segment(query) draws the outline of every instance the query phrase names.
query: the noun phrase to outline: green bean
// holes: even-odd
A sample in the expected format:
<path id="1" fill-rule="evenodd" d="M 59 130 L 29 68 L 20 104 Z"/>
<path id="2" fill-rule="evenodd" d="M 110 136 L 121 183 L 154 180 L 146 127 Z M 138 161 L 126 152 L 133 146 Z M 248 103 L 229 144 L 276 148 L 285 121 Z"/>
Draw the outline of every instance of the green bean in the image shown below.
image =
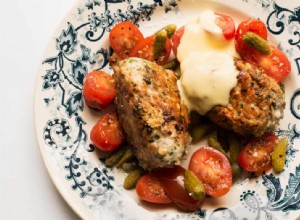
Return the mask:
<path id="1" fill-rule="evenodd" d="M 170 24 L 164 27 L 160 30 L 155 33 L 156 36 L 160 31 L 165 30 L 167 34 L 167 37 L 170 39 L 173 35 L 175 32 L 177 28 L 178 27 L 174 24 Z"/>
<path id="2" fill-rule="evenodd" d="M 205 196 L 205 189 L 202 183 L 198 178 L 192 171 L 188 170 L 185 171 L 184 180 L 184 186 L 187 192 L 196 200 L 200 200 L 204 198 Z"/>
<path id="3" fill-rule="evenodd" d="M 190 114 L 190 121 L 191 121 L 190 123 L 192 127 L 197 125 L 200 124 L 203 118 L 202 116 L 195 111 L 191 111 Z"/>
<path id="4" fill-rule="evenodd" d="M 133 159 L 134 158 L 134 154 L 132 149 L 129 147 L 128 147 L 123 155 L 116 165 L 116 166 L 118 169 L 122 168 L 122 167 L 124 163 L 129 161 Z"/>
<path id="5" fill-rule="evenodd" d="M 132 171 L 127 175 L 127 176 L 124 181 L 123 186 L 126 189 L 131 189 L 135 187 L 137 182 L 141 176 L 142 174 L 142 170 L 140 169 L 136 169 Z"/>
<path id="6" fill-rule="evenodd" d="M 202 123 L 193 127 L 191 132 L 192 138 L 192 142 L 195 143 L 197 142 L 206 135 L 212 131 L 215 127 L 215 125 L 211 123 Z"/>
<path id="7" fill-rule="evenodd" d="M 232 163 L 237 162 L 239 153 L 242 146 L 241 147 L 241 143 L 239 139 L 236 135 L 232 134 L 229 134 L 228 136 L 229 150 L 230 160 Z"/>
<path id="8" fill-rule="evenodd" d="M 285 164 L 286 157 L 286 153 L 288 142 L 288 138 L 286 137 L 284 137 L 280 139 L 278 143 L 275 147 L 272 154 L 272 165 L 273 169 L 277 172 L 282 172 L 284 168 Z"/>
<path id="9" fill-rule="evenodd" d="M 132 162 L 127 162 L 123 163 L 122 168 L 124 171 L 128 173 L 138 168 L 139 166 L 137 162 L 138 161 L 130 161 Z"/>
<path id="10" fill-rule="evenodd" d="M 161 67 L 163 67 L 165 69 L 173 70 L 174 71 L 178 68 L 179 64 L 178 60 L 175 58 L 169 61 Z"/>
<path id="11" fill-rule="evenodd" d="M 228 158 L 227 154 L 226 153 L 219 142 L 216 135 L 214 134 L 210 134 L 207 139 L 208 143 L 209 146 L 219 151 L 223 154 Z"/>
<path id="12" fill-rule="evenodd" d="M 122 158 L 126 151 L 126 147 L 124 146 L 123 146 L 118 149 L 118 150 L 114 152 L 105 159 L 105 163 L 106 167 L 112 167 L 116 165 L 120 160 Z"/>
<path id="13" fill-rule="evenodd" d="M 232 174 L 233 178 L 234 179 L 238 177 L 239 177 L 240 173 L 241 175 L 242 170 L 238 163 L 236 162 L 232 162 L 234 163 L 231 163 Z"/>
<path id="14" fill-rule="evenodd" d="M 163 30 L 159 31 L 156 35 L 153 46 L 154 56 L 155 59 L 159 58 L 161 54 L 162 54 L 165 49 L 165 47 L 167 40 L 167 34 L 166 30 Z"/>
<path id="15" fill-rule="evenodd" d="M 228 136 L 229 132 L 222 128 L 218 127 L 217 130 L 217 138 L 218 140 L 225 152 L 228 152 L 229 150 Z"/>

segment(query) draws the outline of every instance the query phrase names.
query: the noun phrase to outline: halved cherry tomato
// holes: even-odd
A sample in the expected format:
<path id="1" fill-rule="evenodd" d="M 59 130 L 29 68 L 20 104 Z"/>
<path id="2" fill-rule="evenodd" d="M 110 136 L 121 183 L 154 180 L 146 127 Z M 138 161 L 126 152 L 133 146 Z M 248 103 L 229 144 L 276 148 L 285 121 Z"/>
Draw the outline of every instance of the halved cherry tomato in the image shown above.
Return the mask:
<path id="1" fill-rule="evenodd" d="M 133 23 L 126 21 L 127 22 L 122 22 L 116 25 L 111 31 L 109 35 L 110 44 L 113 49 L 121 59 L 123 59 L 127 57 L 134 46 L 140 41 L 144 39 L 143 35 L 140 31 Z"/>
<path id="2" fill-rule="evenodd" d="M 181 27 L 177 30 L 176 31 L 173 35 L 171 40 L 172 42 L 172 49 L 175 56 L 177 55 L 177 49 L 180 43 L 182 36 L 183 36 L 185 27 L 183 26 Z"/>
<path id="3" fill-rule="evenodd" d="M 148 173 L 140 178 L 137 183 L 136 186 L 136 191 L 139 198 L 145 201 L 158 204 L 167 204 L 172 203 L 172 201 L 166 194 L 157 176 L 152 173 Z"/>
<path id="4" fill-rule="evenodd" d="M 217 15 L 217 19 L 215 21 L 216 25 L 220 28 L 222 29 L 223 34 L 225 38 L 225 39 L 229 40 L 233 38 L 235 34 L 235 26 L 234 22 L 232 18 L 226 15 L 218 13 L 214 13 Z"/>
<path id="5" fill-rule="evenodd" d="M 175 166 L 172 168 L 163 168 L 156 171 L 155 170 L 155 175 L 157 175 L 162 186 L 165 192 L 171 200 L 173 200 L 176 205 L 181 209 L 187 211 L 193 211 L 198 210 L 204 200 L 194 200 L 188 193 L 185 189 L 184 186 L 184 179 L 185 169 L 180 166 Z"/>
<path id="6" fill-rule="evenodd" d="M 243 41 L 243 36 L 246 32 L 250 31 L 255 33 L 264 39 L 267 40 L 268 36 L 268 34 L 266 26 L 261 20 L 252 19 L 248 19 L 244 21 L 242 21 L 238 26 L 235 35 L 235 46 L 236 50 L 240 55 L 242 58 L 246 52 L 247 53 L 247 49 L 252 49 L 246 45 Z"/>
<path id="7" fill-rule="evenodd" d="M 232 172 L 230 164 L 227 158 L 220 152 L 210 147 L 200 147 L 192 156 L 189 165 L 189 169 L 194 172 L 197 177 L 201 180 L 205 188 L 206 194 L 215 197 L 219 197 L 225 195 L 230 189 L 232 185 Z"/>
<path id="8" fill-rule="evenodd" d="M 262 54 L 259 52 L 252 49 L 245 53 L 242 58 L 246 61 L 263 69 L 265 73 L 274 79 L 278 82 L 280 82 L 289 74 L 291 70 L 291 66 L 290 62 L 287 57 L 281 50 L 276 47 L 272 45 L 270 45 L 271 49 L 271 53 L 270 55 L 266 55 Z"/>
<path id="9" fill-rule="evenodd" d="M 278 137 L 274 135 L 276 134 L 270 132 L 266 132 L 263 136 L 259 137 L 257 137 L 249 141 L 241 151 L 239 155 L 238 160 L 239 165 L 249 172 L 261 172 L 269 170 L 272 166 L 271 161 L 271 154 L 278 140 Z"/>
<path id="10" fill-rule="evenodd" d="M 145 59 L 150 61 L 155 62 L 160 65 L 162 65 L 166 63 L 167 62 L 170 55 L 171 49 L 171 44 L 169 39 L 167 39 L 165 48 L 161 55 L 157 58 L 154 57 L 154 43 L 156 36 L 153 35 L 153 36 L 148 37 L 143 40 L 139 41 L 131 51 L 129 55 L 129 57 L 137 57 Z"/>
<path id="11" fill-rule="evenodd" d="M 246 61 L 263 69 L 266 74 L 273 78 L 278 82 L 280 82 L 289 74 L 291 70 L 291 66 L 290 62 L 285 54 L 281 50 L 274 46 L 270 44 L 271 50 L 271 55 L 265 55 L 251 48 L 243 42 L 243 36 L 246 32 L 250 31 L 255 33 L 264 39 L 267 40 L 268 35 L 266 25 L 262 21 L 253 19 L 248 19 L 248 20 L 241 22 L 237 29 L 235 37 L 235 47 L 237 52 L 238 52 L 242 59 Z"/>
<path id="12" fill-rule="evenodd" d="M 115 112 L 111 112 L 106 114 L 102 117 L 99 120 L 94 126 L 91 131 L 90 136 L 92 142 L 100 149 L 104 151 L 113 151 L 117 149 L 122 143 L 125 139 L 125 135 L 122 130 Z"/>
<path id="13" fill-rule="evenodd" d="M 87 105 L 93 108 L 101 110 L 111 103 L 116 95 L 115 84 L 115 83 L 111 75 L 103 71 L 97 70 L 91 72 L 86 75 L 83 90 L 83 96 Z"/>

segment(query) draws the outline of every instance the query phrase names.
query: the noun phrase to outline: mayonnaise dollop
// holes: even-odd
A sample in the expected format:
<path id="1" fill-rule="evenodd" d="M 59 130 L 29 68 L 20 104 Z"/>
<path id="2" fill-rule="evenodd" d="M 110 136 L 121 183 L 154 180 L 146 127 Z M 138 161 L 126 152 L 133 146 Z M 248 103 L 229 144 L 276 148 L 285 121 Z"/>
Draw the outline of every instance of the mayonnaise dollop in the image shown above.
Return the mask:
<path id="1" fill-rule="evenodd" d="M 236 85 L 236 78 L 238 73 L 231 55 L 226 53 L 214 52 L 200 53 L 202 52 L 193 52 L 181 63 L 181 70 L 182 74 L 181 79 L 181 85 L 185 96 L 188 100 L 186 104 L 188 105 L 189 109 L 194 110 L 203 115 L 215 105 L 224 105 L 228 104 L 231 89 Z"/>
<path id="2" fill-rule="evenodd" d="M 182 96 L 190 111 L 191 110 L 195 110 L 200 114 L 204 115 L 209 110 L 216 105 L 227 105 L 229 102 L 229 97 L 231 89 L 236 85 L 238 72 L 234 64 L 233 58 L 236 54 L 233 40 L 227 40 L 222 36 L 222 31 L 214 22 L 216 16 L 213 11 L 208 10 L 203 12 L 197 19 L 191 19 L 189 23 L 185 27 L 184 33 L 177 49 L 177 58 L 181 65 L 181 77 L 179 85 Z"/>

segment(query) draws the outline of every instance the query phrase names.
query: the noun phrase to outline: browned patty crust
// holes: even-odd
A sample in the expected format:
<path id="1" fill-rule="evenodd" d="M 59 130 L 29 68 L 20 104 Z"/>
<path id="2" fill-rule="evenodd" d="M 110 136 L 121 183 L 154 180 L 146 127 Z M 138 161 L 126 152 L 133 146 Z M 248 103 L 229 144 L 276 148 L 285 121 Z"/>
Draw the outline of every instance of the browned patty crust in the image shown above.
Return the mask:
<path id="1" fill-rule="evenodd" d="M 113 65 L 114 72 L 113 76 L 115 80 L 117 93 L 115 101 L 115 104 L 121 124 L 127 136 L 128 142 L 132 145 L 141 166 L 149 170 L 161 167 L 169 167 L 180 163 L 186 153 L 186 148 L 190 141 L 188 130 L 189 121 L 187 108 L 180 99 L 180 95 L 177 86 L 177 79 L 174 72 L 166 70 L 154 63 L 140 58 L 129 58 L 120 61 Z"/>
<path id="2" fill-rule="evenodd" d="M 244 136 L 250 135 L 261 136 L 264 132 L 274 130 L 278 124 L 279 120 L 283 118 L 283 111 L 285 107 L 285 98 L 283 90 L 277 82 L 250 64 L 236 58 L 235 65 L 240 72 L 237 77 L 238 81 L 237 85 L 231 90 L 229 104 L 226 106 L 217 106 L 210 110 L 207 114 L 209 118 L 221 127 L 232 130 Z"/>

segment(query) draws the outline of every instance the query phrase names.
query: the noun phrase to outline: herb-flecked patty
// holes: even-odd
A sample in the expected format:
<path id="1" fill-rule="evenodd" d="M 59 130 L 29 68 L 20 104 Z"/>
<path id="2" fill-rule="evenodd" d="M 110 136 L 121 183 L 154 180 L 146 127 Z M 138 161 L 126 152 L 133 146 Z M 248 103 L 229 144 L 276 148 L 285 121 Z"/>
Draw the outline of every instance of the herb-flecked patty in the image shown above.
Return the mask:
<path id="1" fill-rule="evenodd" d="M 259 69 L 248 63 L 238 59 L 235 59 L 235 65 L 240 72 L 237 77 L 237 85 L 231 90 L 229 104 L 225 106 L 216 106 L 211 110 L 207 114 L 209 118 L 221 127 L 235 131 L 235 132 L 245 136 L 251 135 L 260 136 L 267 131 L 274 130 L 278 124 L 279 120 L 283 118 L 283 111 L 285 107 L 285 97 L 283 88 L 273 79 L 264 73 Z"/>
<path id="2" fill-rule="evenodd" d="M 154 63 L 140 58 L 127 58 L 112 65 L 114 72 L 113 76 L 115 80 L 117 94 L 115 100 L 115 104 L 120 122 L 127 136 L 127 140 L 131 144 L 142 167 L 148 170 L 161 167 L 170 167 L 179 164 L 186 154 L 186 148 L 191 139 L 188 132 L 189 118 L 187 109 L 181 100 L 177 84 L 177 79 L 173 71 L 166 70 Z"/>

